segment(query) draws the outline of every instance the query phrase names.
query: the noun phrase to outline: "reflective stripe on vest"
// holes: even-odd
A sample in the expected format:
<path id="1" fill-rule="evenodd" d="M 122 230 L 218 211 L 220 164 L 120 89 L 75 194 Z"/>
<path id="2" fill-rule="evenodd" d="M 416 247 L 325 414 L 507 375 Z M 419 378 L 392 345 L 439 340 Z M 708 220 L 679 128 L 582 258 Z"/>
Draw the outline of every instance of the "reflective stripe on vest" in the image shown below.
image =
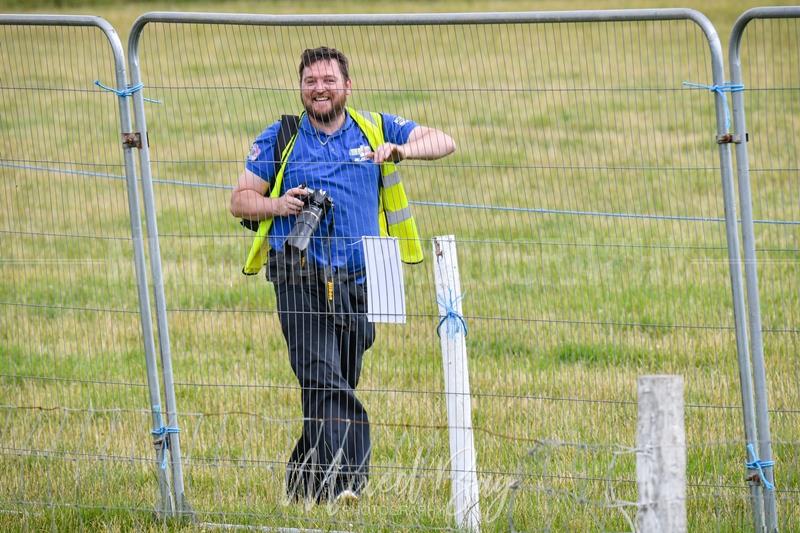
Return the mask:
<path id="1" fill-rule="evenodd" d="M 395 185 L 400 184 L 401 180 L 400 172 L 396 171 L 382 177 L 382 181 L 383 187 L 390 187 Z"/>
<path id="2" fill-rule="evenodd" d="M 418 232 L 399 173 L 394 163 L 390 161 L 382 164 L 380 170 L 381 174 L 378 217 L 381 236 L 390 236 L 398 238 L 401 260 L 406 263 L 420 263 L 423 259 L 422 248 Z M 267 261 L 270 247 L 268 235 L 272 225 L 272 217 L 260 221 L 258 230 L 242 272 L 247 275 L 256 275 Z M 348 106 L 347 111 L 367 139 L 373 152 L 385 142 L 382 124 L 382 117 L 379 113 L 365 112 L 358 112 Z M 281 157 L 281 165 L 270 193 L 271 198 L 280 197 L 280 191 L 287 161 L 296 141 L 296 134 L 288 144 Z"/>
<path id="3" fill-rule="evenodd" d="M 411 210 L 408 206 L 407 208 L 401 209 L 397 211 L 392 211 L 386 210 L 386 216 L 387 222 L 390 227 L 406 220 L 412 218 Z"/>

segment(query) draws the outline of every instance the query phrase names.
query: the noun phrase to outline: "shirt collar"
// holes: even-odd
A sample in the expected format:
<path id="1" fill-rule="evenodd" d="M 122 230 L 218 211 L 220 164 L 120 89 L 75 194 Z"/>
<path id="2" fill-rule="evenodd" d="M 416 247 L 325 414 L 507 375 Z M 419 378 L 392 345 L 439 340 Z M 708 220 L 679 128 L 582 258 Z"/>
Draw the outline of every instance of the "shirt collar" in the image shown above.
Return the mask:
<path id="1" fill-rule="evenodd" d="M 310 122 L 308 116 L 305 112 L 300 122 L 300 129 L 311 135 L 316 135 L 328 137 L 335 137 L 340 135 L 352 126 L 353 120 L 348 112 L 345 109 L 345 120 L 341 128 L 332 134 L 329 135 L 322 132 L 317 131 Z"/>

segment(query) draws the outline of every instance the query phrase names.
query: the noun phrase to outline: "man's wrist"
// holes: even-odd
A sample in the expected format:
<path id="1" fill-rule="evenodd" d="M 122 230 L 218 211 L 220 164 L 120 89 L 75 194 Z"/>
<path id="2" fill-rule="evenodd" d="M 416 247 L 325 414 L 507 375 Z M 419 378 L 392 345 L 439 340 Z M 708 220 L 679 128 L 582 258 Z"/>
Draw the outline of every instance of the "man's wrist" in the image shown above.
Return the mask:
<path id="1" fill-rule="evenodd" d="M 393 159 L 393 163 L 398 163 L 406 159 L 407 159 L 407 153 L 408 147 L 407 143 L 402 145 L 397 145 L 396 155 Z"/>
<path id="2" fill-rule="evenodd" d="M 266 208 L 268 215 L 273 217 L 278 215 L 278 204 L 279 198 L 275 197 L 264 197 L 267 201 Z"/>

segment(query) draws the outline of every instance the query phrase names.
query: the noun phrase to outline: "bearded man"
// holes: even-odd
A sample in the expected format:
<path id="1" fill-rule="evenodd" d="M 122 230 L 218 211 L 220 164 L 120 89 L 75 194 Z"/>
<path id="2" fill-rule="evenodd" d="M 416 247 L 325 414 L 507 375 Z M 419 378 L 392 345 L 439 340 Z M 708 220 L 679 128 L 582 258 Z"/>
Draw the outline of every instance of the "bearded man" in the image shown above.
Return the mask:
<path id="1" fill-rule="evenodd" d="M 387 235 L 398 237 L 402 261 L 415 264 L 423 260 L 419 237 L 396 166 L 403 159 L 438 159 L 454 152 L 456 146 L 450 135 L 393 114 L 358 111 L 346 105 L 352 89 L 347 56 L 333 48 L 323 47 L 303 51 L 299 68 L 300 96 L 305 112 L 298 117 L 286 115 L 265 129 L 255 140 L 230 201 L 230 213 L 258 232 L 243 270 L 247 274 L 257 274 L 265 264 L 275 291 L 278 315 L 289 352 L 289 361 L 301 387 L 303 419 L 302 433 L 287 462 L 286 489 L 289 498 L 316 501 L 357 501 L 367 482 L 371 446 L 369 420 L 365 408 L 354 393 L 359 381 L 364 353 L 374 342 L 376 329 L 366 318 L 365 260 L 361 237 Z M 306 248 L 299 250 L 286 244 L 300 213 L 324 197 L 312 218 L 316 224 Z"/>

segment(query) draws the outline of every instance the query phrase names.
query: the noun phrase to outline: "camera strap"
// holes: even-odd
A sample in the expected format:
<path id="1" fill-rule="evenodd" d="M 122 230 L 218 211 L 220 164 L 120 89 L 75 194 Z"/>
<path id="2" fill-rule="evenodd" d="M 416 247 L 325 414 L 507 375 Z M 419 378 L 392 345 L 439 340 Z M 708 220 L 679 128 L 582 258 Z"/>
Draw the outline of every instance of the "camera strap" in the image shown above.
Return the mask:
<path id="1" fill-rule="evenodd" d="M 277 176 L 281 167 L 284 163 L 282 156 L 285 149 L 293 137 L 297 134 L 299 127 L 300 117 L 296 115 L 281 115 L 280 128 L 277 135 L 276 142 L 273 153 L 273 159 L 275 166 L 274 176 Z"/>
<path id="2" fill-rule="evenodd" d="M 300 117 L 296 115 L 281 115 L 280 126 L 277 136 L 273 152 L 274 170 L 274 176 L 277 176 L 285 162 L 283 155 L 286 148 L 297 133 L 299 128 Z M 246 228 L 254 231 L 258 231 L 259 221 L 255 220 L 241 219 L 240 224 Z M 289 154 L 286 154 L 287 159 Z"/>

